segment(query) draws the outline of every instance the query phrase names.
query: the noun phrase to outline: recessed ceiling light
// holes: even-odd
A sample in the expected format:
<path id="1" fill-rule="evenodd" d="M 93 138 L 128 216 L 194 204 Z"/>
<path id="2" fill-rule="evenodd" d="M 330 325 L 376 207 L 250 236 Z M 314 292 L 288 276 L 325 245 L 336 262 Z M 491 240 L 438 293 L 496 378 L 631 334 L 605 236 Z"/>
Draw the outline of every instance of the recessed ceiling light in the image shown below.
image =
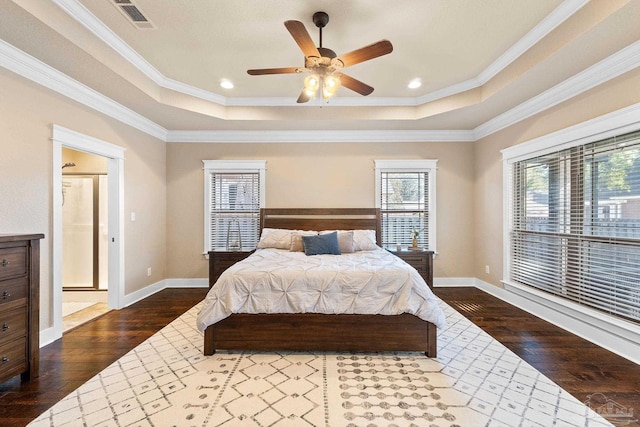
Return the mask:
<path id="1" fill-rule="evenodd" d="M 417 78 L 409 82 L 408 87 L 408 88 L 413 89 L 419 88 L 422 84 L 421 80 Z"/>
<path id="2" fill-rule="evenodd" d="M 222 79 L 220 82 L 220 86 L 223 88 L 227 89 L 231 89 L 234 88 L 234 85 L 230 80 L 226 79 Z"/>

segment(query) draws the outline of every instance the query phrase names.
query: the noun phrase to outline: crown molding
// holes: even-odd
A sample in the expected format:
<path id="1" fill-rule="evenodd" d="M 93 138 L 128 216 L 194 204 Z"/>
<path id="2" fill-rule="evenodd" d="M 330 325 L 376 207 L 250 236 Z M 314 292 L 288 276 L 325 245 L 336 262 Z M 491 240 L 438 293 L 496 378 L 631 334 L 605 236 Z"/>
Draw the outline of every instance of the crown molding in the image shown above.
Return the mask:
<path id="1" fill-rule="evenodd" d="M 476 77 L 439 90 L 416 97 L 390 97 L 386 98 L 340 97 L 322 105 L 329 106 L 417 106 L 476 88 L 485 84 L 496 75 L 585 5 L 589 0 L 565 0 L 530 31 Z M 56 5 L 96 36 L 155 83 L 161 87 L 209 101 L 224 106 L 292 106 L 292 98 L 227 97 L 166 77 L 123 40 L 77 0 L 53 0 Z"/>
<path id="2" fill-rule="evenodd" d="M 313 99 L 308 102 L 300 104 L 295 103 L 297 96 L 295 97 L 244 97 L 226 98 L 225 103 L 226 106 L 265 107 L 290 107 L 303 108 L 323 106 L 332 107 L 402 107 L 407 106 L 412 107 L 417 105 L 417 98 L 411 97 L 367 97 L 339 96 L 326 100 L 319 98 Z"/>
<path id="3" fill-rule="evenodd" d="M 226 97 L 166 77 L 123 40 L 82 4 L 77 0 L 53 0 L 53 2 L 71 17 L 83 26 L 150 79 L 152 81 L 161 87 L 216 103 L 224 105 Z"/>
<path id="4" fill-rule="evenodd" d="M 97 37 L 154 82 L 159 85 L 167 78 L 161 73 L 118 36 L 83 5 L 77 0 L 51 0 L 60 8 L 71 17 Z"/>
<path id="5" fill-rule="evenodd" d="M 220 143 L 261 142 L 369 142 L 389 141 L 406 142 L 476 141 L 543 111 L 640 66 L 640 41 L 634 43 L 540 94 L 470 130 L 374 130 L 316 131 L 312 132 L 295 130 L 273 131 L 174 131 L 168 130 L 147 118 L 81 83 L 4 41 L 0 39 L 0 66 L 5 68 L 21 76 L 165 142 L 216 142 Z M 341 105 L 346 105 L 348 98 L 342 98 Z"/>
<path id="6" fill-rule="evenodd" d="M 522 38 L 512 46 L 482 72 L 477 78 L 483 86 L 487 82 L 535 45 L 543 38 L 587 4 L 589 0 L 565 0 L 555 9 Z"/>
<path id="7" fill-rule="evenodd" d="M 557 151 L 602 140 L 627 133 L 637 131 L 640 127 L 640 102 L 629 106 L 551 133 L 501 150 L 503 160 L 511 162 L 542 155 L 553 151 Z"/>
<path id="8" fill-rule="evenodd" d="M 640 66 L 640 41 L 637 41 L 577 74 L 569 78 L 536 96 L 474 128 L 475 139 L 481 139 L 507 127 L 541 112 L 578 95 Z"/>
<path id="9" fill-rule="evenodd" d="M 416 100 L 416 104 L 420 105 L 471 90 L 484 85 L 541 40 L 543 38 L 588 3 L 588 0 L 566 0 L 554 10 L 523 37 L 484 70 L 476 77 L 430 93 L 420 96 Z"/>
<path id="10" fill-rule="evenodd" d="M 21 76 L 93 109 L 161 140 L 165 141 L 167 134 L 166 129 L 138 113 L 126 107 L 57 70 L 45 63 L 31 56 L 1 39 L 0 42 L 0 66 L 5 68 Z"/>
<path id="11" fill-rule="evenodd" d="M 475 140 L 472 131 L 462 130 L 370 130 L 327 130 L 323 131 L 285 130 L 283 131 L 168 131 L 166 142 L 199 143 L 323 143 L 376 142 L 470 142 Z"/>

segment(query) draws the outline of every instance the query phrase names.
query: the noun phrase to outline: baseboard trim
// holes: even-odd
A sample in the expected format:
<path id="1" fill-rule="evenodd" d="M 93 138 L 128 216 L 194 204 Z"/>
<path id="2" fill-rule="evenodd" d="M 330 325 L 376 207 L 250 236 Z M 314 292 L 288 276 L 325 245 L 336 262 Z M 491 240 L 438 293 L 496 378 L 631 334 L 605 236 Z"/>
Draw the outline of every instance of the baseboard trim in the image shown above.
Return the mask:
<path id="1" fill-rule="evenodd" d="M 626 329 L 616 327 L 609 323 L 605 324 L 595 316 L 591 316 L 583 310 L 574 310 L 563 303 L 559 312 L 559 306 L 550 301 L 539 298 L 531 299 L 513 291 L 496 286 L 476 278 L 475 287 L 487 293 L 544 320 L 593 343 L 637 364 L 640 364 L 640 336 Z"/>
<path id="2" fill-rule="evenodd" d="M 173 278 L 162 280 L 125 296 L 123 307 L 126 307 L 131 305 L 166 288 L 204 288 L 208 287 L 208 279 L 204 278 Z"/>
<path id="3" fill-rule="evenodd" d="M 129 294 L 124 295 L 122 302 L 122 306 L 123 308 L 127 307 L 148 297 L 166 288 L 166 279 L 154 283 L 139 290 L 133 292 Z"/>
<path id="4" fill-rule="evenodd" d="M 180 278 L 182 279 L 174 278 L 170 279 L 165 279 L 165 288 L 208 288 L 209 284 L 208 278 Z"/>
<path id="5" fill-rule="evenodd" d="M 44 330 L 41 330 L 39 334 L 39 347 L 41 348 L 47 345 L 52 343 L 61 337 L 56 333 L 55 328 L 51 327 Z"/>
<path id="6" fill-rule="evenodd" d="M 475 278 L 467 278 L 461 277 L 463 278 L 434 278 L 434 287 L 475 287 Z"/>

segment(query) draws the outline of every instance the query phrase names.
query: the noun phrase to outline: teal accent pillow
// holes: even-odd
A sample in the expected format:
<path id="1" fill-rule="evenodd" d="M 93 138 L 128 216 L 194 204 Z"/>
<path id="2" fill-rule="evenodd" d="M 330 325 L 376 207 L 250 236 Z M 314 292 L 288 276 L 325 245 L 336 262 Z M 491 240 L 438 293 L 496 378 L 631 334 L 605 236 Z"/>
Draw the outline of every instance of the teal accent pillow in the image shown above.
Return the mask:
<path id="1" fill-rule="evenodd" d="M 341 253 L 338 242 L 337 232 L 327 233 L 327 234 L 308 236 L 302 236 L 304 251 L 307 256 L 314 255 L 328 254 L 335 255 L 341 255 Z"/>

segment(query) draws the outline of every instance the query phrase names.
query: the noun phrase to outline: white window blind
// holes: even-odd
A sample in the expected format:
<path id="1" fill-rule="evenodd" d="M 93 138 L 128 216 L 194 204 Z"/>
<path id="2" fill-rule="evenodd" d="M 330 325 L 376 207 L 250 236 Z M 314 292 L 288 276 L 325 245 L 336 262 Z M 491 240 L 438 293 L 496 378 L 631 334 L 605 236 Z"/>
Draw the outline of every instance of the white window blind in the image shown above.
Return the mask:
<path id="1" fill-rule="evenodd" d="M 255 249 L 258 240 L 260 208 L 264 206 L 264 162 L 228 161 L 205 161 L 205 252 L 218 250 L 223 251 L 246 251 Z"/>
<path id="2" fill-rule="evenodd" d="M 377 205 L 380 209 L 382 226 L 382 234 L 381 238 L 383 246 L 394 246 L 398 244 L 405 246 L 411 246 L 414 231 L 418 232 L 418 246 L 435 251 L 435 160 L 400 161 L 376 161 L 376 178 Z"/>
<path id="3" fill-rule="evenodd" d="M 517 282 L 629 320 L 640 322 L 640 131 L 579 146 L 516 162 L 511 165 L 510 236 L 510 279 Z"/>

